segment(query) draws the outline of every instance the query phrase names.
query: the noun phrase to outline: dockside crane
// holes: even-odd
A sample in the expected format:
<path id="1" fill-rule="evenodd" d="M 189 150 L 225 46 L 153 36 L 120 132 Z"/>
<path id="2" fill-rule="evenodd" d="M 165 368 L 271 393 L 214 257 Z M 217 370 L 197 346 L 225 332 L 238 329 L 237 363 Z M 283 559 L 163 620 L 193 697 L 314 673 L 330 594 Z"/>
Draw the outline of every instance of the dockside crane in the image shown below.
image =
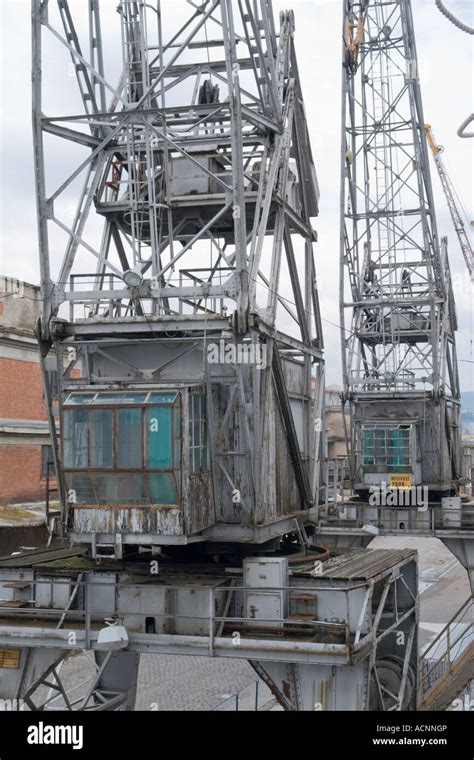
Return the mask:
<path id="1" fill-rule="evenodd" d="M 432 130 L 431 125 L 425 123 L 425 131 L 428 144 L 431 150 L 438 173 L 448 205 L 454 226 L 464 258 L 472 282 L 474 282 L 474 254 L 458 204 L 456 200 L 456 192 L 441 155 L 444 151 L 444 147 L 436 143 Z"/>
<path id="2" fill-rule="evenodd" d="M 169 4 L 154 0 L 121 0 L 117 9 L 107 3 L 32 0 L 34 143 L 43 311 L 37 327 L 43 361 L 56 361 L 59 416 L 53 414 L 53 394 L 47 393 L 65 547 L 0 559 L 0 665 L 0 698 L 22 698 L 30 710 L 42 711 L 63 703 L 68 711 L 134 709 L 140 654 L 187 654 L 248 660 L 286 710 L 415 710 L 417 701 L 417 559 L 414 550 L 372 551 L 331 558 L 326 547 L 315 545 L 307 526 L 315 532 L 321 458 L 324 375 L 323 341 L 313 250 L 319 193 L 297 62 L 293 12 L 281 12 L 278 25 L 270 0 L 201 0 Z M 62 45 L 65 62 L 72 56 L 75 98 L 59 117 L 54 95 L 68 67 L 48 67 L 50 42 Z M 84 679 L 67 679 L 67 656 L 83 649 Z M 346 29 L 354 61 L 362 37 Z M 65 177 L 58 178 L 56 156 L 62 158 Z"/>
<path id="3" fill-rule="evenodd" d="M 425 485 L 434 499 L 455 493 L 459 467 L 459 387 L 456 365 L 455 335 L 456 323 L 446 243 L 438 234 L 423 116 L 411 0 L 345 0 L 343 39 L 342 144 L 341 157 L 341 327 L 344 398 L 351 408 L 352 421 L 349 445 L 354 490 L 365 499 L 372 489 L 387 485 L 398 490 Z"/>
<path id="4" fill-rule="evenodd" d="M 156 3 L 121 0 L 116 14 L 94 2 L 83 12 L 62 0 L 55 12 L 38 1 L 33 3 L 34 118 L 43 309 L 39 327 L 43 350 L 57 361 L 62 444 L 56 458 L 64 530 L 74 539 L 91 547 L 93 555 L 120 558 L 140 541 L 146 546 L 175 546 L 219 540 L 239 544 L 246 533 L 257 542 L 284 534 L 318 499 L 319 445 L 314 420 L 321 416 L 312 394 L 315 375 L 321 399 L 322 339 L 313 250 L 316 235 L 311 220 L 318 215 L 318 189 L 295 54 L 293 14 L 281 14 L 278 34 L 271 4 L 206 0 L 198 6 L 180 5 L 190 15 L 184 28 Z M 51 28 L 73 61 L 83 113 L 47 119 L 47 76 L 42 86 L 41 43 L 50 41 Z M 69 154 L 69 177 L 47 198 L 45 189 L 52 169 L 42 144 L 81 146 Z M 116 28 L 115 64 L 123 73 L 118 88 L 101 61 L 107 58 L 100 31 L 106 23 Z M 57 226 L 64 234 L 64 256 L 60 266 L 48 243 Z M 78 206 L 73 223 L 60 215 L 65 190 Z M 284 272 L 288 273 L 291 309 L 282 297 Z M 91 40 L 79 40 L 81 24 L 91 29 Z M 83 52 L 87 44 L 95 56 L 85 65 Z M 207 30 L 219 33 L 210 46 Z M 107 107 L 104 88 L 113 96 Z"/>

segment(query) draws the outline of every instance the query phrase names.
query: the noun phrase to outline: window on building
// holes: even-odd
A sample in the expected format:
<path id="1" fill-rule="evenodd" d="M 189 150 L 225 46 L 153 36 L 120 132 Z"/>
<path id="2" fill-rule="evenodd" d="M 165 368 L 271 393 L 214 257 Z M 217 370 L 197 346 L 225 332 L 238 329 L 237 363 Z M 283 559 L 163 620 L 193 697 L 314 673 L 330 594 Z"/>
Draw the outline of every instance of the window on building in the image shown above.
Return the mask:
<path id="1" fill-rule="evenodd" d="M 73 491 L 73 498 L 77 503 L 118 504 L 161 504 L 178 505 L 180 500 L 181 458 L 181 420 L 180 395 L 176 392 L 124 393 L 70 394 L 64 405 L 62 434 L 63 460 L 68 489 Z"/>
<path id="2" fill-rule="evenodd" d="M 63 444 L 64 464 L 65 468 L 70 468 L 79 469 L 88 467 L 88 413 L 85 409 L 79 408 L 66 411 L 64 414 L 63 437 Z"/>
<path id="3" fill-rule="evenodd" d="M 189 462 L 190 472 L 194 473 L 199 471 L 208 469 L 207 417 L 206 412 L 206 399 L 204 394 L 200 393 L 191 393 L 189 397 Z"/>
<path id="4" fill-rule="evenodd" d="M 363 455 L 364 466 L 371 467 L 384 468 L 389 472 L 404 472 L 410 469 L 412 464 L 411 451 L 411 425 L 365 425 L 363 429 Z"/>

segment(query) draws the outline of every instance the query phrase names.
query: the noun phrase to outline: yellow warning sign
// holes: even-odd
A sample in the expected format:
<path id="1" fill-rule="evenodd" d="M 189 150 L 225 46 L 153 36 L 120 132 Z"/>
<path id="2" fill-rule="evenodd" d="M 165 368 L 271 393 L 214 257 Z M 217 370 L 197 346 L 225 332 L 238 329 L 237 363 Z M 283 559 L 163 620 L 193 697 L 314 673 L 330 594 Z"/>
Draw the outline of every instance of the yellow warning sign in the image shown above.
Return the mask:
<path id="1" fill-rule="evenodd" d="M 0 668 L 18 668 L 20 660 L 20 649 L 0 649 Z"/>
<path id="2" fill-rule="evenodd" d="M 412 475 L 409 473 L 391 473 L 389 476 L 389 487 L 399 489 L 410 489 L 412 486 Z"/>

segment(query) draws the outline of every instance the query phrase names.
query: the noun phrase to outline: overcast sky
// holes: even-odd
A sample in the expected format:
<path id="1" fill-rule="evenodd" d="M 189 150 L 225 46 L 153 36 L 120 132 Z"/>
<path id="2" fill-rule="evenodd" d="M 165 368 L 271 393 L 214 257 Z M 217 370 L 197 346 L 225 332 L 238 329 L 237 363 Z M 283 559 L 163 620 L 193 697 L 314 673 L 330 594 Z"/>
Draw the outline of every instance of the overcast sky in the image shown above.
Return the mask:
<path id="1" fill-rule="evenodd" d="M 338 320 L 339 185 L 342 0 L 274 0 L 275 15 L 289 6 L 295 11 L 297 52 L 316 167 L 321 192 L 320 217 L 316 222 L 319 238 L 315 253 L 326 347 L 327 381 L 332 384 L 341 384 Z M 0 0 L 1 43 L 1 164 L 0 273 L 35 283 L 39 282 L 31 129 L 31 103 L 30 0 Z M 433 126 L 437 140 L 445 146 L 444 158 L 470 219 L 474 218 L 473 154 L 474 140 L 457 138 L 456 129 L 474 108 L 472 37 L 453 27 L 438 11 L 433 0 L 412 0 L 425 116 Z M 436 171 L 432 168 L 439 232 L 449 237 L 449 249 L 459 321 L 458 352 L 462 391 L 474 390 L 472 289 Z M 466 23 L 474 25 L 472 0 L 446 0 L 446 5 Z M 177 0 L 164 0 L 163 11 L 175 15 L 178 5 Z M 57 106 L 67 93 L 57 90 Z M 117 4 L 114 0 L 103 0 L 113 9 Z M 70 88 L 76 81 L 70 78 Z"/>

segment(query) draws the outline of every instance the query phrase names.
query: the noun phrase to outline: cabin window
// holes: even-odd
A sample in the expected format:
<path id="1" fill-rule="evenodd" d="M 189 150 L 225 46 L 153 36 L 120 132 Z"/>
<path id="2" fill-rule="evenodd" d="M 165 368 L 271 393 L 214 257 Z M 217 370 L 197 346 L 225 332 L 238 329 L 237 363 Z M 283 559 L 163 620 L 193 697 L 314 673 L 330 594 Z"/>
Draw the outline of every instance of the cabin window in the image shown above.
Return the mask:
<path id="1" fill-rule="evenodd" d="M 364 466 L 370 467 L 385 468 L 387 472 L 405 472 L 410 469 L 412 464 L 411 449 L 411 425 L 374 425 L 363 426 L 363 456 Z"/>
<path id="2" fill-rule="evenodd" d="M 81 504 L 150 504 L 179 505 L 181 488 L 181 396 L 176 392 L 156 392 L 142 392 L 70 394 L 63 405 L 62 429 L 64 470 L 71 501 Z"/>
<path id="3" fill-rule="evenodd" d="M 142 413 L 141 409 L 130 408 L 128 409 L 120 409 L 116 412 L 117 426 L 117 464 L 119 468 L 126 468 L 141 467 L 143 450 L 141 430 L 142 426 Z"/>
<path id="4" fill-rule="evenodd" d="M 208 453 L 207 430 L 206 399 L 205 395 L 201 393 L 191 393 L 189 397 L 189 465 L 190 473 L 195 473 L 201 470 L 208 470 Z"/>

